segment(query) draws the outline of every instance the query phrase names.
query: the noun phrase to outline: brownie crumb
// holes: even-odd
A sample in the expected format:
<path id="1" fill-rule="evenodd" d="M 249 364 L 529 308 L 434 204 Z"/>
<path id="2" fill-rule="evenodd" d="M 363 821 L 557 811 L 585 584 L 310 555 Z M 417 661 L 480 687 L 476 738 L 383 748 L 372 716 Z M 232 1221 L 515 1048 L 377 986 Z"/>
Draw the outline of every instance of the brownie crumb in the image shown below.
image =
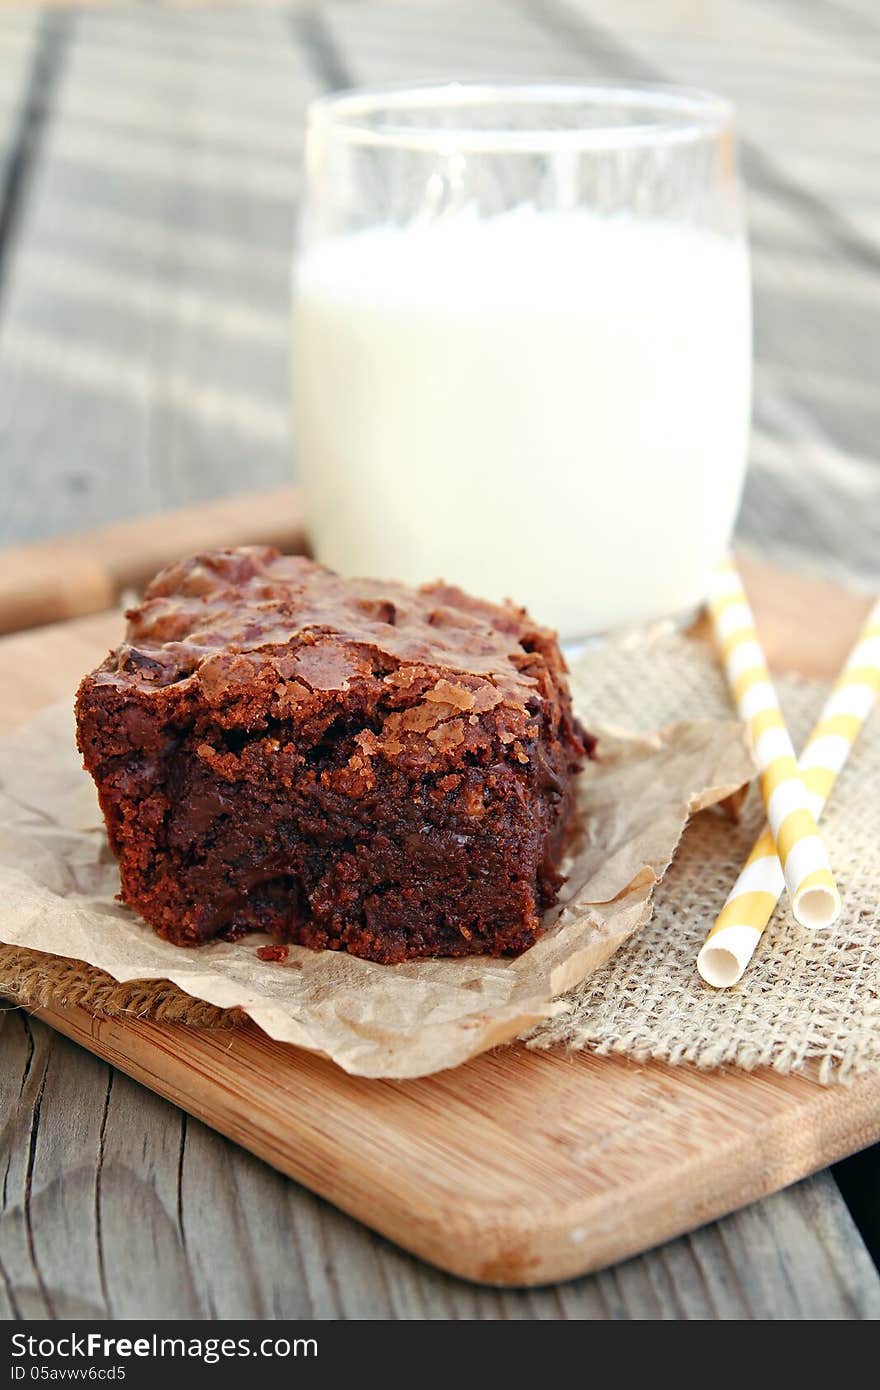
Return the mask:
<path id="1" fill-rule="evenodd" d="M 289 956 L 289 946 L 285 944 L 271 944 L 257 948 L 256 954 L 262 960 L 268 962 L 286 962 Z"/>

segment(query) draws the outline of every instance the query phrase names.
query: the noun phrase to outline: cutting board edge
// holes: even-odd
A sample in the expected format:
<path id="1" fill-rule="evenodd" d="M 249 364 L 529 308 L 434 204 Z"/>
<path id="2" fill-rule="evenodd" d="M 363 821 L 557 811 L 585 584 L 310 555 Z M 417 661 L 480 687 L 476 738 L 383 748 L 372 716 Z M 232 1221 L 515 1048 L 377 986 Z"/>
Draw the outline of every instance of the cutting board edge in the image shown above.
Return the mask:
<path id="1" fill-rule="evenodd" d="M 655 1193 L 653 1208 L 635 1212 L 636 1199 L 643 1199 L 640 1182 L 579 1200 L 558 1201 L 559 1178 L 550 1161 L 527 1220 L 513 1230 L 495 1191 L 458 1205 L 431 1201 L 439 1183 L 423 1192 L 425 1209 L 414 1209 L 416 1173 L 405 1145 L 416 1137 L 416 1159 L 425 1159 L 424 1129 L 412 1125 L 391 1136 L 399 1152 L 372 1126 L 374 1176 L 382 1154 L 393 1152 L 397 1165 L 384 1181 L 410 1184 L 409 1205 L 397 1201 L 397 1211 L 371 1208 L 369 1182 L 355 1192 L 357 1174 L 341 1172 L 359 1161 L 350 1122 L 343 1146 L 328 1125 L 319 1146 L 295 1156 L 279 1154 L 278 1136 L 261 1144 L 246 1127 L 224 1122 L 216 1107 L 222 1102 L 223 1077 L 193 1066 L 187 1074 L 188 1090 L 176 1089 L 167 1081 L 96 1045 L 99 1023 L 86 1013 L 78 1028 L 58 1010 L 35 1011 L 50 1024 L 199 1117 L 407 1249 L 450 1272 L 477 1282 L 523 1288 L 573 1277 L 637 1253 L 772 1192 L 873 1141 L 880 1127 L 880 1078 L 825 1089 L 794 1076 L 737 1073 L 737 1087 L 773 1089 L 770 1122 L 755 1117 L 759 1135 L 747 1123 L 752 1100 L 730 1107 L 738 1130 L 727 1149 L 742 1160 L 742 1169 L 719 1170 L 718 1159 L 706 1164 L 704 1155 L 678 1171 L 673 1206 Z M 121 625 L 120 615 L 108 612 L 36 632 L 0 639 L 6 651 L 16 652 L 17 669 L 33 675 L 8 714 L 23 719 L 71 688 L 70 675 L 80 676 Z M 643 1076 L 654 1085 L 657 1077 L 680 1098 L 687 1145 L 705 1143 L 693 1128 L 693 1111 L 686 1094 L 690 1089 L 723 1118 L 724 1104 L 711 1078 L 691 1070 L 581 1054 L 572 1054 L 586 1071 L 575 1087 L 587 1103 L 577 1111 L 588 1133 L 594 1113 L 613 1125 L 618 1115 L 628 1113 L 633 1123 L 632 1099 L 617 1098 L 629 1078 Z M 775 663 L 801 669 L 801 646 L 781 620 L 771 654 Z M 844 650 L 859 620 L 860 602 L 848 599 L 844 622 L 835 617 L 825 634 Z M 468 1162 L 479 1164 L 482 1151 L 471 1132 L 457 1131 L 450 1136 Z M 593 1204 L 594 1232 L 572 1248 L 571 1232 Z M 292 1098 L 301 1095 L 315 1108 L 314 1085 L 310 1095 L 299 1066 L 293 1069 Z M 648 1136 L 645 1162 L 656 1167 L 647 1187 L 660 1184 L 663 1167 Z M 550 1093 L 551 1115 L 573 1095 L 563 1079 Z M 514 1085 L 521 1085 L 523 1049 L 511 1048 L 496 1055 L 511 1054 Z M 812 674 L 829 676 L 839 649 L 820 645 L 827 664 Z M 311 1133 L 305 1120 L 299 1130 L 313 1137 L 329 1110 L 323 1100 Z M 564 1077 L 566 1057 L 552 1053 L 554 1075 Z M 781 576 L 780 586 L 800 594 L 800 585 Z M 337 1091 L 352 1112 L 361 1102 Z M 246 1080 L 261 1060 L 255 1051 Z M 695 1175 L 704 1163 L 707 1170 L 699 1183 Z M 276 1131 L 286 1118 L 276 1114 Z M 297 1139 L 294 1124 L 286 1140 Z M 125 1035 L 132 1046 L 133 1029 Z"/>
<path id="2" fill-rule="evenodd" d="M 645 1182 L 629 1190 L 625 1213 L 615 1206 L 611 1223 L 607 1190 L 555 1205 L 522 1202 L 511 1215 L 509 1206 L 471 1197 L 458 1201 L 442 1190 L 423 1192 L 420 1205 L 409 1204 L 398 1190 L 393 1201 L 376 1202 L 378 1187 L 346 1182 L 332 1162 L 308 1163 L 296 1146 L 284 1147 L 265 1130 L 255 1129 L 253 1114 L 218 1114 L 215 1096 L 204 1102 L 199 1074 L 188 1069 L 185 1088 L 176 1078 L 174 1067 L 161 1071 L 147 1064 L 152 1046 L 159 1055 L 158 1038 L 168 1035 L 168 1026 L 141 1020 L 102 1019 L 75 1005 L 64 1009 L 32 1009 L 35 1016 L 243 1147 L 399 1246 L 451 1274 L 485 1286 L 530 1288 L 578 1277 L 644 1252 L 783 1188 L 880 1139 L 880 1076 L 826 1087 L 796 1075 L 777 1078 L 794 1089 L 769 1126 L 765 1120 L 725 1143 L 709 1170 L 698 1151 L 679 1170 L 681 1201 L 671 1201 L 662 1168 L 654 1168 Z M 677 1069 L 658 1062 L 639 1064 L 607 1057 L 602 1063 L 664 1071 L 674 1079 Z M 755 1178 L 755 1150 L 760 1154 L 760 1179 Z M 125 1048 L 113 1042 L 120 1035 L 132 1046 Z M 290 1044 L 291 1056 L 304 1055 Z"/>

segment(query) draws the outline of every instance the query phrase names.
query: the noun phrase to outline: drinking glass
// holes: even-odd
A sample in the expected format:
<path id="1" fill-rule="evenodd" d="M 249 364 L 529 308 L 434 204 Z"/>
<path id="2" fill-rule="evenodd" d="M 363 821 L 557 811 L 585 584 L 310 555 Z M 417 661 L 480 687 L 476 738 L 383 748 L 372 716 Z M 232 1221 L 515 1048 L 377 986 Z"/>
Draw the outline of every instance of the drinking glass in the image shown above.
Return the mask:
<path id="1" fill-rule="evenodd" d="M 682 88 L 554 84 L 462 84 L 342 93 L 318 99 L 310 107 L 294 279 L 293 360 L 294 436 L 316 557 L 344 573 L 422 581 L 442 577 L 489 599 L 510 597 L 570 638 L 693 611 L 705 595 L 708 576 L 729 543 L 744 480 L 750 407 L 751 317 L 748 261 L 730 105 L 718 97 Z"/>

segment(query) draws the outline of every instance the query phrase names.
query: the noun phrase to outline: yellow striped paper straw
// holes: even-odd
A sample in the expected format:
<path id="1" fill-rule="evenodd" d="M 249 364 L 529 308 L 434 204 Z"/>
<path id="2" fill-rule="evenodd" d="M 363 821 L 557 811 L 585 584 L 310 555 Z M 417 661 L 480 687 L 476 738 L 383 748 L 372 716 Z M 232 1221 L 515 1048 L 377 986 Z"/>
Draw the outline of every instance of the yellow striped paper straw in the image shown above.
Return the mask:
<path id="1" fill-rule="evenodd" d="M 798 764 L 809 808 L 818 821 L 835 781 L 880 692 L 880 600 L 874 606 L 806 744 Z M 697 969 L 706 982 L 721 989 L 735 984 L 742 976 L 785 888 L 785 881 L 769 827 L 757 841 L 698 956 Z"/>
<path id="2" fill-rule="evenodd" d="M 758 639 L 754 618 L 738 573 L 730 561 L 717 570 L 710 585 L 709 610 L 722 652 L 726 675 L 740 715 L 746 725 L 760 775 L 760 785 L 770 830 L 797 921 L 805 927 L 826 928 L 839 916 L 840 898 L 799 772 L 796 757 L 764 655 Z"/>

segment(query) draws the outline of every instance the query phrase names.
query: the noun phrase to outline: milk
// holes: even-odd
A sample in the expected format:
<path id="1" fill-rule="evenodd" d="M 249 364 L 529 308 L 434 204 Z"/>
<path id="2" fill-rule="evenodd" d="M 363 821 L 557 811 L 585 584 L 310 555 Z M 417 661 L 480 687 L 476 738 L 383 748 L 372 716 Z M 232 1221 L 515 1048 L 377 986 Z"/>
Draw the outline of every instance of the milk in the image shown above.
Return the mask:
<path id="1" fill-rule="evenodd" d="M 728 543 L 744 479 L 750 399 L 750 305 L 747 254 L 742 244 L 688 225 L 519 209 L 488 220 L 459 214 L 449 222 L 372 229 L 325 242 L 305 252 L 297 267 L 294 308 L 294 399 L 297 452 L 317 555 L 339 571 L 423 581 L 441 576 L 487 598 L 512 597 L 568 638 L 688 610 L 704 597 L 708 573 Z"/>

